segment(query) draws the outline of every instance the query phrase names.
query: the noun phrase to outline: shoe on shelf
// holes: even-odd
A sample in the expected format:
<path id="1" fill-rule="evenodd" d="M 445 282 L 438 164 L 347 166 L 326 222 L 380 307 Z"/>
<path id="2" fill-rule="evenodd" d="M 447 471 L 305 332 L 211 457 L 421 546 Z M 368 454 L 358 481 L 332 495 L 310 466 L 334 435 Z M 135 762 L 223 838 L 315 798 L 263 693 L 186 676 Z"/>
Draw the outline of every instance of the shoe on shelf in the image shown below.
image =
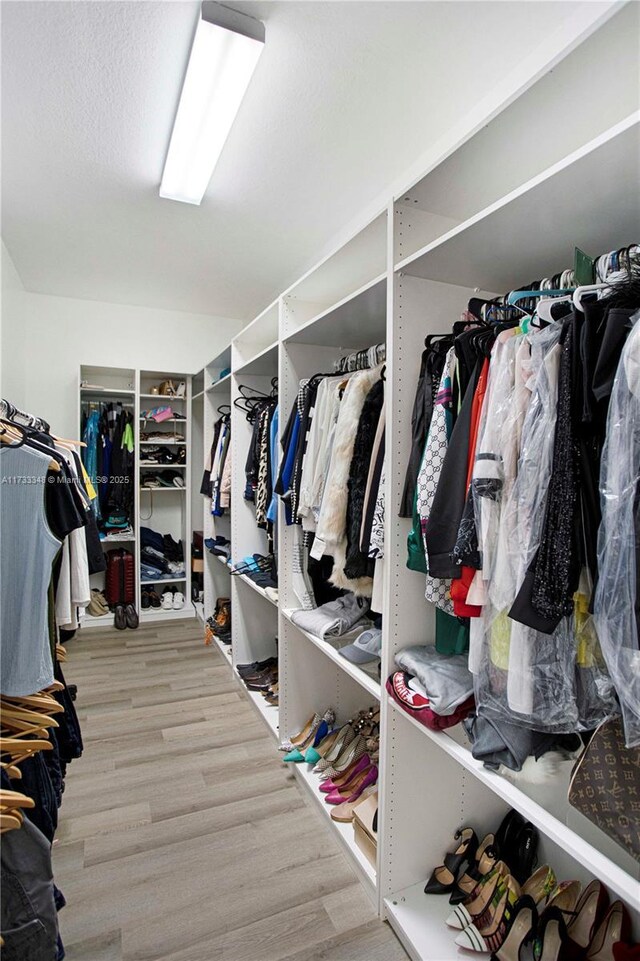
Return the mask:
<path id="1" fill-rule="evenodd" d="M 332 808 L 330 815 L 333 820 L 340 823 L 349 823 L 353 821 L 355 809 L 368 797 L 374 794 L 377 796 L 377 784 L 371 784 L 363 790 L 359 797 L 354 802 L 346 801 Z"/>
<path id="2" fill-rule="evenodd" d="M 251 664 L 242 664 L 236 666 L 236 670 L 241 677 L 247 674 L 252 674 L 270 667 L 277 666 L 279 660 L 275 657 L 270 657 L 265 660 L 252 662 Z"/>
<path id="3" fill-rule="evenodd" d="M 305 754 L 305 762 L 309 764 L 317 764 L 331 749 L 335 744 L 341 732 L 341 728 L 336 728 L 326 734 L 326 736 L 317 746 L 308 748 Z"/>
<path id="4" fill-rule="evenodd" d="M 141 593 L 141 608 L 144 610 L 149 609 L 151 605 L 150 596 L 150 591 L 147 587 L 143 587 Z"/>
<path id="5" fill-rule="evenodd" d="M 288 752 L 296 748 L 302 751 L 303 745 L 305 749 L 313 743 L 317 731 L 323 721 L 327 724 L 332 724 L 335 720 L 335 712 L 330 707 L 322 716 L 315 712 L 301 730 L 301 731 L 282 742 L 279 749 Z M 323 737 L 327 734 L 328 728 L 326 728 Z"/>
<path id="6" fill-rule="evenodd" d="M 520 897 L 520 887 L 517 881 L 511 875 L 501 876 L 496 888 L 492 901 L 483 914 L 478 920 L 461 931 L 455 939 L 455 943 L 459 946 L 478 953 L 484 952 L 495 953 L 505 941 L 508 931 L 515 916 L 515 907 Z"/>
<path id="7" fill-rule="evenodd" d="M 367 742 L 365 738 L 358 734 L 344 749 L 331 766 L 325 769 L 321 777 L 324 780 L 335 779 L 336 776 L 346 771 L 349 766 L 360 759 L 367 751 Z"/>
<path id="8" fill-rule="evenodd" d="M 163 611 L 169 611 L 173 609 L 173 592 L 168 589 L 162 593 L 161 607 Z"/>
<path id="9" fill-rule="evenodd" d="M 324 753 L 314 769 L 315 773 L 323 773 L 330 768 L 333 762 L 337 760 L 343 750 L 347 746 L 355 739 L 356 735 L 354 730 L 351 724 L 347 723 L 338 731 L 338 736 L 331 747 Z"/>
<path id="10" fill-rule="evenodd" d="M 160 596 L 155 589 L 151 588 L 149 590 L 149 598 L 150 604 L 152 608 L 161 608 L 161 600 Z"/>
<path id="11" fill-rule="evenodd" d="M 607 891 L 600 881 L 594 879 L 584 890 L 577 901 L 572 916 L 567 922 L 567 929 L 568 941 L 566 949 L 566 955 L 567 961 L 584 961 L 587 949 L 592 942 L 596 931 L 600 925 L 609 905 L 609 899 Z"/>
<path id="12" fill-rule="evenodd" d="M 345 802 L 355 802 L 367 787 L 377 784 L 378 778 L 378 769 L 376 765 L 371 765 L 361 773 L 343 789 L 344 793 L 336 790 L 325 796 L 325 803 L 333 805 L 339 805 Z"/>
<path id="13" fill-rule="evenodd" d="M 465 828 L 455 832 L 454 839 L 457 843 L 455 849 L 447 853 L 443 860 L 443 864 L 434 869 L 424 889 L 425 894 L 446 894 L 451 892 L 455 886 L 463 865 L 473 861 L 478 845 L 478 838 L 472 828 Z"/>
<path id="14" fill-rule="evenodd" d="M 495 845 L 495 835 L 491 833 L 486 835 L 476 850 L 472 863 L 469 863 L 463 874 L 459 876 L 449 898 L 450 905 L 458 905 L 473 895 L 474 890 L 484 877 L 492 871 L 498 860 Z"/>
<path id="15" fill-rule="evenodd" d="M 462 904 L 456 905 L 445 921 L 447 926 L 459 930 L 463 930 L 481 918 L 489 906 L 502 879 L 508 876 L 510 867 L 504 862 L 499 860 L 488 874 L 483 877 L 474 890 L 472 895 Z"/>
<path id="16" fill-rule="evenodd" d="M 627 910 L 622 901 L 616 900 L 610 907 L 593 937 L 588 947 L 585 957 L 587 961 L 608 961 L 612 958 L 614 944 L 628 942 L 631 936 L 631 919 Z"/>
<path id="17" fill-rule="evenodd" d="M 184 594 L 180 591 L 176 591 L 173 597 L 173 606 L 172 604 L 174 610 L 180 610 L 184 608 L 185 604 L 185 599 Z"/>
<path id="18" fill-rule="evenodd" d="M 528 895 L 523 895 L 516 903 L 513 909 L 513 915 L 504 941 L 491 956 L 491 961 L 522 961 L 521 949 L 530 944 L 538 926 L 538 912 L 534 899 Z"/>
<path id="19" fill-rule="evenodd" d="M 342 792 L 355 777 L 371 766 L 372 762 L 368 754 L 366 753 L 349 767 L 346 770 L 343 774 L 338 777 L 321 781 L 319 789 L 322 793 L 329 794 L 337 790 Z"/>

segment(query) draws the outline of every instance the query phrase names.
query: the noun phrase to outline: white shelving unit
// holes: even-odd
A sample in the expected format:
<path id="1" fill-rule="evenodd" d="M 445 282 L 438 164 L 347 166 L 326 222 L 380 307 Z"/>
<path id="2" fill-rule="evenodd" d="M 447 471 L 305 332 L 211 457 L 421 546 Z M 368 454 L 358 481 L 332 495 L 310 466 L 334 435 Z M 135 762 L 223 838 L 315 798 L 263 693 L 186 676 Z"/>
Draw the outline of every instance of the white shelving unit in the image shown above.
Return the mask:
<path id="1" fill-rule="evenodd" d="M 172 449 L 184 447 L 193 452 L 191 429 L 191 374 L 81 365 L 80 385 L 87 382 L 92 386 L 79 386 L 79 424 L 83 405 L 116 401 L 132 411 L 135 438 L 134 507 L 131 522 L 133 537 L 104 539 L 101 546 L 106 551 L 118 545 L 126 545 L 133 554 L 136 567 L 136 592 L 135 603 L 142 623 L 194 617 L 196 612 L 191 602 L 190 582 L 191 500 L 185 496 L 191 487 L 191 456 L 182 464 L 153 464 L 146 461 L 144 451 L 155 446 L 166 446 Z M 163 534 L 167 533 L 182 541 L 185 554 L 185 575 L 177 578 L 163 578 L 156 581 L 144 581 L 140 574 L 140 525 L 151 526 Z M 185 607 L 178 611 L 166 611 L 155 608 L 141 609 L 141 587 L 152 584 L 161 590 L 165 585 L 177 585 L 185 595 Z M 145 488 L 141 486 L 145 476 L 162 469 L 178 470 L 184 480 L 185 488 Z M 166 404 L 185 415 L 185 419 L 171 419 L 157 424 L 142 417 L 144 411 Z M 182 398 L 151 393 L 151 388 L 170 378 L 176 385 L 183 380 L 185 384 L 185 394 Z M 161 432 L 180 432 L 185 438 L 181 441 L 159 439 L 140 441 L 140 431 L 144 428 Z M 94 618 L 87 614 L 83 621 L 83 628 L 102 627 L 110 621 L 110 615 Z M 93 575 L 92 587 L 104 588 L 104 575 Z M 162 495 L 158 502 L 155 495 Z"/>
<path id="2" fill-rule="evenodd" d="M 640 154 L 640 95 L 633 77 L 618 68 L 637 57 L 639 5 L 629 4 L 585 24 L 584 32 L 535 72 L 536 79 L 482 114 L 478 104 L 474 126 L 434 151 L 426 170 L 373 215 L 366 224 L 268 306 L 205 371 L 205 451 L 218 404 L 232 404 L 233 483 L 230 526 L 219 530 L 231 538 L 234 562 L 253 552 L 267 553 L 264 534 L 256 528 L 253 507 L 242 499 L 245 459 L 251 431 L 234 404 L 240 382 L 266 391 L 277 373 L 281 427 L 285 423 L 302 378 L 327 369 L 348 351 L 386 341 L 387 453 L 382 681 L 341 657 L 335 643 L 314 637 L 293 624 L 293 536 L 280 505 L 277 540 L 280 581 L 277 607 L 248 577 L 230 576 L 225 563 L 205 552 L 205 614 L 210 614 L 215 596 L 232 596 L 233 665 L 272 656 L 278 639 L 280 708 L 268 710 L 261 695 L 248 695 L 272 731 L 286 735 L 300 729 L 311 713 L 333 707 L 342 722 L 360 708 L 381 702 L 380 796 L 377 869 L 373 870 L 354 843 L 351 825 L 329 824 L 379 911 L 390 922 L 414 961 L 451 961 L 464 956 L 444 923 L 449 903 L 423 894 L 426 879 L 451 845 L 455 829 L 470 823 L 479 835 L 493 829 L 511 806 L 540 830 L 539 863 L 551 862 L 559 878 L 602 879 L 613 897 L 622 898 L 634 916 L 636 939 L 640 939 L 640 864 L 567 804 L 569 762 L 552 782 L 538 785 L 489 771 L 473 758 L 461 728 L 431 733 L 388 699 L 384 686 L 399 648 L 434 640 L 434 609 L 424 598 L 424 578 L 405 567 L 408 520 L 397 518 L 411 440 L 411 412 L 425 335 L 451 329 L 472 295 L 498 295 L 521 284 L 524 278 L 548 276 L 573 264 L 575 245 L 593 255 L 640 240 L 638 161 Z M 306 765 L 291 765 L 297 778 L 326 818 L 328 810 Z"/>

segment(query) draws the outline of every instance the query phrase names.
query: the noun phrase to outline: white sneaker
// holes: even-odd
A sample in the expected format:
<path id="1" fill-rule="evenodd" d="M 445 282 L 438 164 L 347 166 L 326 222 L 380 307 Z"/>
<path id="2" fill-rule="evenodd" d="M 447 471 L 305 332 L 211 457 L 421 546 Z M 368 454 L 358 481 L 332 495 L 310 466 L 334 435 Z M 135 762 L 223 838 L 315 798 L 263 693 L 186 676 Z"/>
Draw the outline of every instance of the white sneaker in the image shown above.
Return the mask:
<path id="1" fill-rule="evenodd" d="M 168 590 L 162 594 L 161 603 L 161 609 L 167 611 L 173 609 L 173 593 Z"/>
<path id="2" fill-rule="evenodd" d="M 172 606 L 174 610 L 179 610 L 184 608 L 185 603 L 185 599 L 184 594 L 177 590 L 173 596 L 173 604 Z"/>

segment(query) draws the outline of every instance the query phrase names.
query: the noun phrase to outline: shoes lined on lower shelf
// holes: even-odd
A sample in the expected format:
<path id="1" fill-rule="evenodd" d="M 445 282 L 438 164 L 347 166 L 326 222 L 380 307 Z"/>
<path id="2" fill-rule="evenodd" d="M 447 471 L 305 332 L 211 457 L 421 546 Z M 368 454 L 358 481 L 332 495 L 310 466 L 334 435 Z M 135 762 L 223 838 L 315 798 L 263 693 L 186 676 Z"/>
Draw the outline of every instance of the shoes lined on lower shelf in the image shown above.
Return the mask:
<path id="1" fill-rule="evenodd" d="M 443 864 L 434 869 L 425 888 L 426 894 L 449 894 L 453 908 L 445 923 L 456 931 L 455 944 L 470 951 L 491 954 L 491 961 L 522 961 L 521 948 L 532 944 L 534 961 L 612 961 L 629 956 L 630 918 L 622 902 L 617 900 L 610 908 L 608 895 L 601 882 L 593 880 L 581 894 L 581 883 L 574 880 L 559 883 L 552 868 L 546 864 L 534 871 L 538 841 L 537 830 L 514 811 L 509 811 L 495 835 L 487 835 L 480 844 L 472 828 L 467 827 L 455 833 L 455 847 L 443 858 Z"/>
<path id="2" fill-rule="evenodd" d="M 342 726 L 330 727 L 335 721 L 335 712 L 330 708 L 322 715 L 314 713 L 299 732 L 284 740 L 280 749 L 287 752 L 283 760 L 288 763 L 306 763 L 319 778 L 317 786 L 330 810 L 331 818 L 338 823 L 353 823 L 356 843 L 374 866 L 376 858 L 379 736 L 379 710 L 377 706 L 359 712 Z"/>

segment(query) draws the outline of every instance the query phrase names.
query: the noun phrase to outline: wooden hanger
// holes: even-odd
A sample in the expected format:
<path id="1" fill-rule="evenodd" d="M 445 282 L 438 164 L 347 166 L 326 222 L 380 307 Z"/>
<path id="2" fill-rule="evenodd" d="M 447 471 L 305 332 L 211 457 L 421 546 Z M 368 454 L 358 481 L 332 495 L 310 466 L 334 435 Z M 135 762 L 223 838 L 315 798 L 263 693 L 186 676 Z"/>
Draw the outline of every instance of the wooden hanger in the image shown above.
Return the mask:
<path id="1" fill-rule="evenodd" d="M 65 690 L 65 686 L 61 681 L 55 680 L 49 685 L 43 689 L 43 693 L 52 692 L 59 692 Z"/>
<path id="2" fill-rule="evenodd" d="M 33 710 L 46 709 L 46 712 L 51 714 L 64 712 L 64 707 L 51 695 L 44 692 L 41 692 L 36 694 L 13 697 L 3 695 L 0 699 L 0 709 L 4 703 L 15 706 Z"/>
<path id="3" fill-rule="evenodd" d="M 22 814 L 18 812 L 14 812 L 8 813 L 0 812 L 0 834 L 6 833 L 8 831 L 22 827 L 23 818 Z"/>
<path id="4" fill-rule="evenodd" d="M 27 808 L 32 809 L 36 806 L 34 800 L 23 793 L 8 789 L 0 789 L 0 809 L 6 809 Z"/>
<path id="5" fill-rule="evenodd" d="M 26 435 L 20 430 L 19 426 L 15 425 L 8 421 L 0 418 L 0 444 L 7 447 L 21 446 Z M 49 463 L 49 469 L 55 472 L 60 472 L 61 468 L 59 463 L 52 457 Z M 20 444 L 11 443 L 19 440 Z"/>

